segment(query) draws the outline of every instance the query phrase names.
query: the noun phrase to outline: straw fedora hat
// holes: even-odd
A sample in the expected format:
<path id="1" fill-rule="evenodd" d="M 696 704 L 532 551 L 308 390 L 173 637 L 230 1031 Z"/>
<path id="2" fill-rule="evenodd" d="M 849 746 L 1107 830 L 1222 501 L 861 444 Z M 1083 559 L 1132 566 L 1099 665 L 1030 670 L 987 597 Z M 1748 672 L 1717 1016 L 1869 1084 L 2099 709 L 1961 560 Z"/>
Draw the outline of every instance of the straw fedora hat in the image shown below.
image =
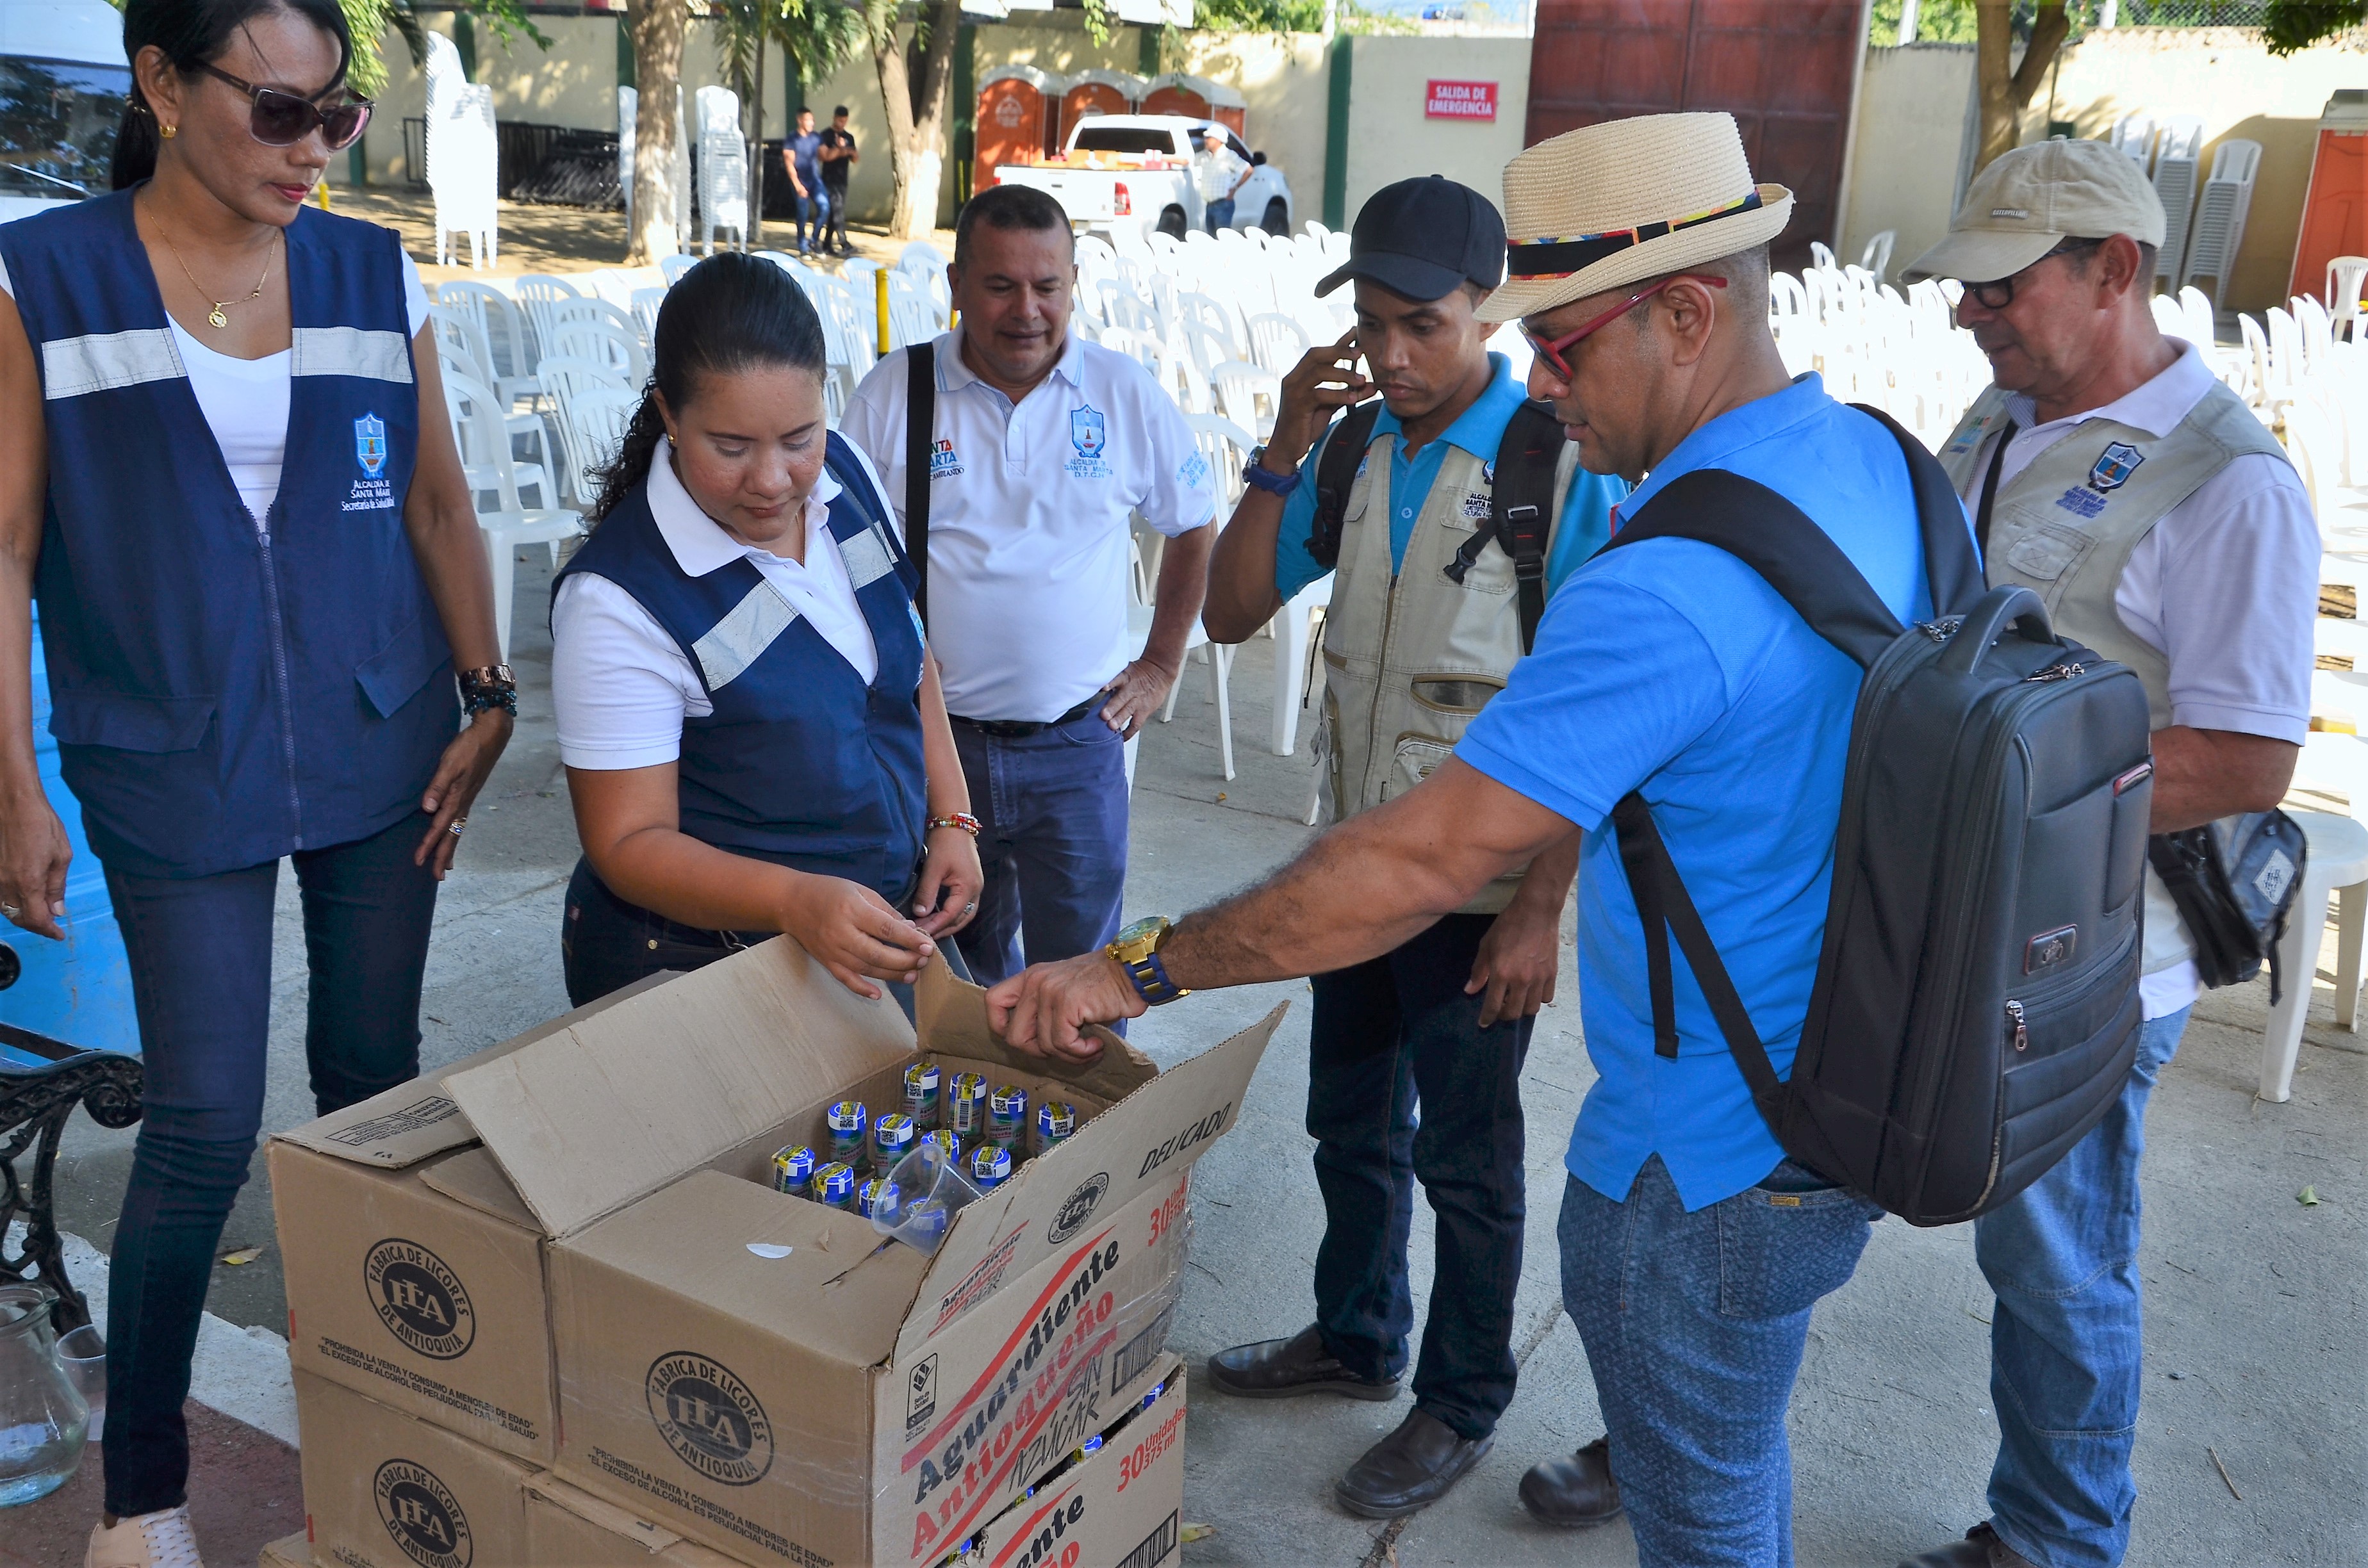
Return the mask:
<path id="1" fill-rule="evenodd" d="M 1704 112 L 1645 116 L 1612 120 L 1568 131 L 1527 149 L 1508 165 L 1504 173 L 1505 215 L 1509 242 L 1507 282 L 1485 300 L 1477 313 L 1484 322 L 1505 322 L 1747 250 L 1772 240 L 1789 222 L 1793 197 L 1783 186 L 1754 183 L 1736 120 L 1726 113 Z"/>

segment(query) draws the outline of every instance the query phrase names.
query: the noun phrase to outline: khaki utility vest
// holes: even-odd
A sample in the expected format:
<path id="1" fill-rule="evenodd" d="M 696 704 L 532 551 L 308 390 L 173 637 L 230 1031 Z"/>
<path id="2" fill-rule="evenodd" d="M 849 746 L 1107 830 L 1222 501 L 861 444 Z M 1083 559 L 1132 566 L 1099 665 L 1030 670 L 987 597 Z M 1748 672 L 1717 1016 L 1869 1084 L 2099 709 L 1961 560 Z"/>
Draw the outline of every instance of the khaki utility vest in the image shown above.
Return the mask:
<path id="1" fill-rule="evenodd" d="M 1408 540 L 1400 572 L 1392 575 L 1390 476 L 1398 437 L 1385 432 L 1371 441 L 1345 504 L 1338 563 L 1325 625 L 1326 704 L 1318 734 L 1334 821 L 1346 818 L 1411 789 L 1450 756 L 1474 715 L 1496 695 L 1522 653 L 1514 563 L 1501 544 L 1483 549 L 1459 585 L 1444 570 L 1491 513 L 1493 464 L 1451 445 Z M 1459 913 L 1496 914 L 1506 908 L 1521 880 L 1517 872 L 1495 881 Z M 1566 444 L 1557 461 L 1549 528 L 1557 528 L 1577 459 L 1577 448 Z"/>
<path id="2" fill-rule="evenodd" d="M 2237 457 L 2259 451 L 2286 457 L 2275 439 L 2234 393 L 2216 381 L 2179 425 L 2165 437 L 2109 419 L 2089 419 L 2060 437 L 1996 494 L 1984 563 L 1989 585 L 2021 585 L 2041 596 L 2057 632 L 2135 670 L 2145 687 L 2155 730 L 2171 724 L 2168 657 L 2129 630 L 2120 619 L 2114 597 L 2132 553 L 2161 519 Z M 1985 441 L 2008 423 L 2008 393 L 1993 387 L 1973 404 L 1942 449 L 1941 460 L 1970 507 L 1977 507 L 1990 457 Z M 2192 959 L 2194 949 L 2168 892 L 2150 865 L 2146 869 L 2144 971 L 2151 974 Z"/>

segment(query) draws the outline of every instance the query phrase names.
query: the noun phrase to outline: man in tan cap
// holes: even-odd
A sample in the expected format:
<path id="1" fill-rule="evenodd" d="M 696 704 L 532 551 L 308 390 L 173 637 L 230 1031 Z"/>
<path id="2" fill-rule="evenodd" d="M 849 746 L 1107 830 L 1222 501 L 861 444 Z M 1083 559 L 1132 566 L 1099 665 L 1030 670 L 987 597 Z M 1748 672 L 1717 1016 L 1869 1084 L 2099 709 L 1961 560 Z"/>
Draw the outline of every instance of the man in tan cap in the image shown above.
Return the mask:
<path id="1" fill-rule="evenodd" d="M 1549 601 L 1533 648 L 1428 779 L 1342 823 L 1262 885 L 1114 953 L 1032 969 L 994 989 L 989 1004 L 1018 1049 L 1089 1058 L 1080 1022 L 1133 1016 L 1184 991 L 1338 971 L 1393 949 L 1580 828 L 1578 946 L 1586 1044 L 1598 1071 L 1569 1142 L 1559 1235 L 1565 1301 L 1585 1339 L 1610 1439 L 1539 1469 L 1521 1486 L 1531 1510 L 1557 1524 L 1589 1523 L 1627 1508 L 1645 1568 L 1791 1564 L 1790 1471 L 1783 1417 L 1815 1301 L 1850 1278 L 1875 1210 L 1783 1157 L 1689 971 L 1676 978 L 1671 1054 L 1657 1050 L 1645 937 L 1608 818 L 1632 794 L 1648 807 L 1780 1074 L 1790 1072 L 1822 942 L 1845 756 L 1861 672 L 1736 557 L 1689 539 L 1615 537 Z M 1648 481 L 1617 510 L 1631 528 L 1680 473 L 1723 468 L 1767 487 L 1829 537 L 1897 618 L 1929 618 L 1923 551 L 1906 453 L 1892 430 L 1829 398 L 1816 376 L 1790 379 L 1768 328 L 1768 244 L 1791 217 L 1791 192 L 1753 181 L 1734 119 L 1719 113 L 1612 120 L 1528 149 L 1506 171 L 1508 280 L 1482 304 L 1483 319 L 1520 319 L 1538 351 L 1529 390 L 1550 400 L 1588 471 Z"/>
<path id="2" fill-rule="evenodd" d="M 2051 142 L 2006 153 L 1975 179 L 1947 235 L 1907 271 L 1964 281 L 1957 316 L 1991 360 L 1996 383 L 1969 411 L 1941 454 L 1975 516 L 1990 585 L 2021 584 L 2044 597 L 2057 631 L 2136 670 L 2148 693 L 2155 732 L 2151 830 L 2158 835 L 2278 805 L 2307 729 L 2319 539 L 2305 494 L 2278 444 L 2189 344 L 2160 335 L 2148 303 L 2166 216 L 2136 163 L 2101 142 Z M 2129 1471 L 2140 1392 L 2139 1171 L 2145 1105 L 2157 1075 L 2176 1050 L 2199 987 L 2194 946 L 2159 877 L 2147 870 L 2140 1051 L 2116 1108 L 2042 1179 L 1975 1223 L 1977 1258 L 1995 1292 L 1992 1389 L 2002 1437 L 1987 1489 L 1992 1517 L 1962 1540 L 1913 1560 L 1917 1568 L 2109 1568 L 2123 1560 L 2135 1492 Z"/>

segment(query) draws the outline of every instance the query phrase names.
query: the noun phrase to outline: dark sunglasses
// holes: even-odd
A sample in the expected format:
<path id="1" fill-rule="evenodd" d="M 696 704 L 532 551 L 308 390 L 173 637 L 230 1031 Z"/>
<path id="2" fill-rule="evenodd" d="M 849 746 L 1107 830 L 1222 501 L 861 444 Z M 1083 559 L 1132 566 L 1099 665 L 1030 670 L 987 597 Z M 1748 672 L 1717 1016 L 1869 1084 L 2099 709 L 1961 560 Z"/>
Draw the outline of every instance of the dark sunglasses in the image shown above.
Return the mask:
<path id="1" fill-rule="evenodd" d="M 1567 350 L 1648 299 L 1683 278 L 1724 289 L 1727 280 L 1717 276 L 1680 273 L 1662 279 L 1639 291 L 1566 335 L 1550 341 L 1541 336 L 1523 324 L 1520 330 L 1539 356 L 1559 380 L 1567 385 L 1575 380 L 1573 371 L 1564 356 Z"/>
<path id="2" fill-rule="evenodd" d="M 2100 238 L 2066 237 L 2032 265 L 2007 278 L 1981 282 L 1966 281 L 1964 286 L 1964 294 L 1989 311 L 2004 310 L 2012 302 L 2018 279 L 2027 275 L 2041 263 L 2053 257 L 2077 254 L 2098 247 L 2105 242 Z"/>
<path id="3" fill-rule="evenodd" d="M 202 62 L 195 68 L 249 96 L 252 101 L 249 122 L 250 133 L 257 142 L 275 147 L 291 146 L 317 129 L 322 131 L 330 151 L 346 149 L 360 137 L 371 116 L 373 105 L 368 100 L 347 102 L 324 110 L 310 100 L 284 91 L 249 83 Z"/>

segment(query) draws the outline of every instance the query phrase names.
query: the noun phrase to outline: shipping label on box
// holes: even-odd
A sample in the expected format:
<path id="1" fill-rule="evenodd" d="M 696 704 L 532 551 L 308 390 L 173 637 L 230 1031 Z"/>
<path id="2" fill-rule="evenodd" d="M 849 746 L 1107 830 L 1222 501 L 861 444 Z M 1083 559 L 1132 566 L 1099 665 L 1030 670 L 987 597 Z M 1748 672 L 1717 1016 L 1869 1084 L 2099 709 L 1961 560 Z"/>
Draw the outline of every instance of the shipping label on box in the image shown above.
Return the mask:
<path id="1" fill-rule="evenodd" d="M 1134 1403 L 1101 1436 L 1098 1449 L 1041 1485 L 979 1531 L 957 1562 L 961 1568 L 1160 1568 L 1176 1561 L 1181 1540 L 1186 1392 L 1180 1361 L 1164 1357 L 1156 1394 Z"/>
<path id="2" fill-rule="evenodd" d="M 359 1395 L 340 1384 L 301 1371 L 294 1376 L 302 1443 L 301 1456 L 308 1535 L 314 1564 L 339 1563 L 347 1568 L 495 1568 L 528 1562 L 524 1485 L 534 1471 L 509 1456 Z"/>

